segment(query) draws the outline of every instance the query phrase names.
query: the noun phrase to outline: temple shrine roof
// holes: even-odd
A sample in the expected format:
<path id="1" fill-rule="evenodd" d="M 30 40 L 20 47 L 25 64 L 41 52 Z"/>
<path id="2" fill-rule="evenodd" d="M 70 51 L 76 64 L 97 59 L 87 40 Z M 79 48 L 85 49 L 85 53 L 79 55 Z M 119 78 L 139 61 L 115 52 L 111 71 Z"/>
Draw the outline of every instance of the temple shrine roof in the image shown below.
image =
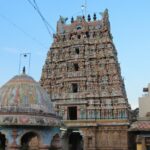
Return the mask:
<path id="1" fill-rule="evenodd" d="M 140 120 L 142 121 L 137 121 L 132 124 L 129 130 L 130 131 L 150 131 L 150 121 L 149 120 L 145 121 L 144 121 Z"/>
<path id="2" fill-rule="evenodd" d="M 45 90 L 41 87 L 39 83 L 37 82 L 31 77 L 25 74 L 21 74 L 21 75 L 14 76 L 11 80 L 8 81 L 5 85 L 0 88 L 0 119 L 0 124 L 20 124 L 24 123 L 29 125 L 32 124 L 32 125 L 36 124 L 49 125 L 53 125 L 59 123 L 58 119 L 60 119 L 56 114 L 53 109 L 53 105 L 50 99 L 50 97 Z M 15 120 L 16 122 L 13 121 Z"/>

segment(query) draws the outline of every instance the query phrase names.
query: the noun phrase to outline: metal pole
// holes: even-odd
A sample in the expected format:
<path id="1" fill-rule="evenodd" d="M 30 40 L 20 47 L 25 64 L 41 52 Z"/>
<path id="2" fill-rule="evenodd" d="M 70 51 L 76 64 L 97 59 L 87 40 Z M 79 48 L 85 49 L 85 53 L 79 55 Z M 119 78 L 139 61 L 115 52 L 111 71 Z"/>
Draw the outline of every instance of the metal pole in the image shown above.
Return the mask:
<path id="1" fill-rule="evenodd" d="M 21 71 L 22 61 L 22 55 L 24 59 L 25 58 L 29 56 L 28 61 L 27 59 L 28 63 L 24 61 L 24 63 L 27 65 L 25 66 L 29 68 L 27 68 L 28 70 L 28 75 L 30 72 L 30 65 L 31 57 L 31 53 L 22 53 L 20 54 L 19 63 L 19 75 Z"/>
<path id="2" fill-rule="evenodd" d="M 27 53 L 29 54 L 29 63 L 28 70 L 29 68 L 28 73 L 29 75 L 30 73 L 30 63 L 31 57 L 31 53 Z"/>
<path id="3" fill-rule="evenodd" d="M 21 62 L 21 55 L 20 53 L 19 60 L 19 72 L 18 73 L 20 74 Z"/>
<path id="4" fill-rule="evenodd" d="M 87 0 L 85 0 L 85 18 L 87 14 Z"/>

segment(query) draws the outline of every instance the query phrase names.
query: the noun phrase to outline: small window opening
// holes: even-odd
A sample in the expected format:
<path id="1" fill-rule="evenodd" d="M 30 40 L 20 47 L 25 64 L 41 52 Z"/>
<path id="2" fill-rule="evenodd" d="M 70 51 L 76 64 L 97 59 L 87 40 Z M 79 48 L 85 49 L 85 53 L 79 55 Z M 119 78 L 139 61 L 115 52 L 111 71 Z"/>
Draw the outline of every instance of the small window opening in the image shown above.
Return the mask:
<path id="1" fill-rule="evenodd" d="M 89 32 L 86 32 L 86 37 L 89 38 Z"/>
<path id="2" fill-rule="evenodd" d="M 79 54 L 79 48 L 75 48 L 76 55 L 77 54 Z"/>
<path id="3" fill-rule="evenodd" d="M 73 83 L 72 86 L 72 91 L 73 93 L 77 93 L 78 91 L 78 85 L 75 83 Z"/>
<path id="4" fill-rule="evenodd" d="M 74 64 L 74 70 L 77 71 L 79 70 L 79 66 L 76 62 L 76 64 Z"/>
<path id="5" fill-rule="evenodd" d="M 78 37 L 79 40 L 81 37 L 81 35 L 76 36 Z"/>
<path id="6" fill-rule="evenodd" d="M 68 107 L 68 120 L 77 120 L 77 107 L 76 106 L 74 107 Z"/>

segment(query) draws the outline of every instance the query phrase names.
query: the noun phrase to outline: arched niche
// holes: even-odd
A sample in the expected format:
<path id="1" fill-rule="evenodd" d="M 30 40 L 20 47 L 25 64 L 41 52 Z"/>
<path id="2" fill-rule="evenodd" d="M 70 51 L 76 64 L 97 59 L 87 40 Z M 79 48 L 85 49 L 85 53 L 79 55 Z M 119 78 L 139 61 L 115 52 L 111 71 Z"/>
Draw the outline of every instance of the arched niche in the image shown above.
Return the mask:
<path id="1" fill-rule="evenodd" d="M 40 139 L 39 135 L 35 132 L 34 132 L 31 131 L 26 133 L 22 136 L 21 141 L 21 150 L 39 150 L 40 143 Z"/>

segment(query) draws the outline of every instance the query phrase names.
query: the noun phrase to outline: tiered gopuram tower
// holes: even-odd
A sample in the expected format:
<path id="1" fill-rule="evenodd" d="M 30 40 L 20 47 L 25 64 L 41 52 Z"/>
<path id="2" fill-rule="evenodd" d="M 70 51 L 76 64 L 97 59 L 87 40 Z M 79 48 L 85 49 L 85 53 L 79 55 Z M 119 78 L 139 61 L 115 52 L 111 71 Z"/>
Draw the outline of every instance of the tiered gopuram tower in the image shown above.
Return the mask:
<path id="1" fill-rule="evenodd" d="M 73 17 L 71 20 L 71 24 L 66 24 L 66 18 L 60 17 L 60 18 L 57 24 L 57 32 L 54 36 L 54 40 L 50 49 L 48 52 L 44 67 L 43 68 L 41 80 L 41 85 L 47 90 L 50 95 L 52 100 L 56 103 L 56 111 L 62 116 L 67 129 L 67 130 L 63 136 L 65 144 L 65 150 L 88 150 L 128 150 L 128 136 L 127 132 L 129 123 L 129 115 L 130 107 L 127 98 L 123 79 L 121 76 L 120 66 L 118 62 L 117 53 L 116 49 L 112 40 L 112 36 L 110 30 L 110 24 L 107 8 L 102 15 L 102 19 L 98 21 L 95 13 L 92 17 L 88 15 L 87 19 L 83 16 L 78 16 L 75 21 Z"/>

